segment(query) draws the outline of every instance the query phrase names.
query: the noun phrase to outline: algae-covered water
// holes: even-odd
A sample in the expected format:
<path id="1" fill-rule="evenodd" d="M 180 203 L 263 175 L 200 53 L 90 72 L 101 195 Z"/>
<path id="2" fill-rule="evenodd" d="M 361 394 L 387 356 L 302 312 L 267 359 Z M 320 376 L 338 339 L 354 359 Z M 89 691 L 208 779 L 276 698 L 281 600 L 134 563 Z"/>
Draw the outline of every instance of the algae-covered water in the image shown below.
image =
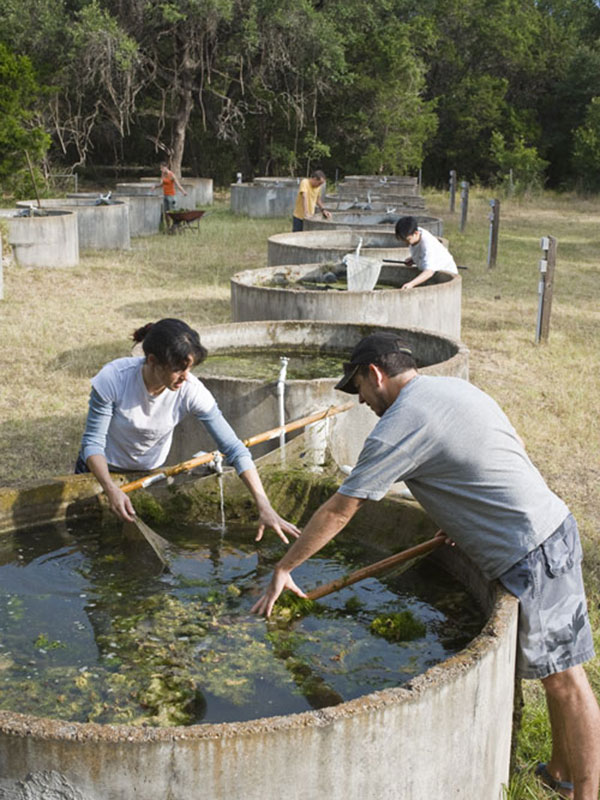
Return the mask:
<path id="1" fill-rule="evenodd" d="M 321 352 L 316 348 L 309 351 L 294 349 L 261 348 L 260 350 L 229 351 L 224 354 L 210 355 L 200 366 L 196 372 L 199 378 L 221 376 L 251 379 L 277 381 L 281 367 L 281 356 L 289 358 L 286 374 L 286 380 L 306 380 L 341 377 L 343 373 L 342 363 L 348 359 L 348 353 Z"/>
<path id="2" fill-rule="evenodd" d="M 62 525 L 14 535 L 0 545 L 0 708 L 73 721 L 159 725 L 245 720 L 327 706 L 406 681 L 464 646 L 482 628 L 481 616 L 461 587 L 427 561 L 396 578 L 371 579 L 322 599 L 311 613 L 303 617 L 285 609 L 269 622 L 249 614 L 249 609 L 261 593 L 284 546 L 277 542 L 254 544 L 255 529 L 230 526 L 225 530 L 201 525 L 157 530 L 171 541 L 170 570 L 161 573 L 142 546 L 126 546 L 120 529 Z M 297 582 L 307 590 L 381 557 L 341 538 L 294 572 Z M 406 611 L 420 623 L 414 641 L 390 642 L 373 632 L 373 622 L 384 613 Z"/>

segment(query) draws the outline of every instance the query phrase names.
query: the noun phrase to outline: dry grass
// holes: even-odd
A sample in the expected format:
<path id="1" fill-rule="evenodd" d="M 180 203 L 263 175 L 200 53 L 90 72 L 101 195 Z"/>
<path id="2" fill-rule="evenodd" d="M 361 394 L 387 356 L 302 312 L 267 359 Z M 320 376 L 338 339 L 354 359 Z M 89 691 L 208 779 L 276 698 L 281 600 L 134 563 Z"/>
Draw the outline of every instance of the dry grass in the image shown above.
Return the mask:
<path id="1" fill-rule="evenodd" d="M 502 202 L 498 267 L 486 269 L 489 202 L 491 193 L 471 192 L 469 222 L 464 235 L 458 231 L 458 212 L 450 219 L 446 194 L 426 192 L 429 212 L 446 219 L 446 233 L 458 263 L 469 266 L 463 275 L 463 338 L 471 351 L 471 380 L 497 398 L 525 440 L 531 456 L 550 484 L 570 505 L 580 522 L 586 554 L 585 571 L 596 632 L 600 631 L 598 612 L 600 577 L 600 442 L 597 406 L 600 393 L 599 294 L 600 269 L 597 248 L 600 214 L 595 201 L 547 194 L 533 200 Z M 166 316 L 180 316 L 199 328 L 229 320 L 229 277 L 239 269 L 265 266 L 267 236 L 289 228 L 287 220 L 249 220 L 231 216 L 224 201 L 201 224 L 201 233 L 138 239 L 128 253 L 84 254 L 78 269 L 28 270 L 12 266 L 5 268 L 5 299 L 0 304 L 0 484 L 7 485 L 31 478 L 70 472 L 76 455 L 86 410 L 90 376 L 107 360 L 129 352 L 129 334 L 140 324 Z M 534 345 L 541 235 L 558 237 L 558 261 L 549 345 Z M 540 691 L 529 685 L 519 761 L 525 765 L 546 754 L 548 736 Z M 527 771 L 512 780 L 510 799 L 542 797 Z M 598 659 L 588 668 L 597 693 L 600 689 L 600 668 Z"/>

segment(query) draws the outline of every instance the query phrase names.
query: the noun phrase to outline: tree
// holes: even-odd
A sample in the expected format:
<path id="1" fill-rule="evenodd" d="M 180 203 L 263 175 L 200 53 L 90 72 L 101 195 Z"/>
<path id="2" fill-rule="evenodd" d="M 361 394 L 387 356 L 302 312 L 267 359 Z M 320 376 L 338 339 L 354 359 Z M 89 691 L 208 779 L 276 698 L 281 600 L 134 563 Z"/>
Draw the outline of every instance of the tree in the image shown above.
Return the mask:
<path id="1" fill-rule="evenodd" d="M 426 144 L 436 130 L 435 102 L 425 101 L 425 67 L 414 46 L 415 27 L 406 17 L 406 0 L 375 0 L 368 4 L 355 0 L 332 0 L 327 6 L 328 13 L 335 24 L 342 42 L 346 68 L 343 77 L 335 87 L 326 109 L 321 108 L 321 130 L 325 140 L 331 143 L 332 159 L 343 171 L 360 171 L 397 174 L 416 169 L 421 165 Z"/>
<path id="2" fill-rule="evenodd" d="M 38 122 L 35 110 L 43 90 L 38 84 L 32 64 L 27 57 L 14 55 L 4 44 L 0 43 L 0 180 L 4 186 L 20 194 L 30 194 L 32 190 L 27 169 L 27 155 L 35 162 L 43 157 L 50 143 L 50 138 Z"/>
<path id="3" fill-rule="evenodd" d="M 438 100 L 439 129 L 426 163 L 426 173 L 431 180 L 438 180 L 454 167 L 467 179 L 490 180 L 496 168 L 489 156 L 492 131 L 497 130 L 510 142 L 521 136 L 533 146 L 541 146 L 542 129 L 538 115 L 541 103 L 563 68 L 555 53 L 562 51 L 558 25 L 547 17 L 533 0 L 432 0 L 429 6 L 430 22 L 435 28 L 438 37 L 424 47 L 424 56 L 429 64 L 427 97 Z"/>
<path id="4" fill-rule="evenodd" d="M 69 29 L 70 35 L 64 65 L 57 75 L 57 83 L 62 90 L 54 93 L 50 109 L 50 113 L 56 135 L 64 154 L 74 147 L 76 155 L 76 163 L 84 164 L 98 128 L 109 126 L 121 140 L 129 131 L 130 123 L 136 107 L 137 96 L 144 86 L 143 63 L 135 43 L 120 27 L 117 21 L 95 0 L 77 12 Z"/>
<path id="5" fill-rule="evenodd" d="M 583 188 L 597 191 L 600 187 L 600 96 L 592 98 L 587 110 L 584 124 L 577 128 L 574 134 L 574 146 L 572 163 L 576 179 Z"/>
<path id="6" fill-rule="evenodd" d="M 511 146 L 507 145 L 503 135 L 497 131 L 493 131 L 491 138 L 491 158 L 498 165 L 497 183 L 509 193 L 526 194 L 542 190 L 544 183 L 544 173 L 548 163 L 539 157 L 537 149 L 526 144 L 522 136 L 517 137 Z"/>
<path id="7" fill-rule="evenodd" d="M 100 4 L 100 0 L 72 0 L 68 4 L 62 0 L 4 0 L 0 9 L 0 38 L 17 53 L 27 56 L 48 88 L 37 110 L 48 130 L 53 130 L 55 142 L 61 154 L 77 164 L 85 162 L 97 130 L 113 127 L 119 138 L 125 135 L 135 107 L 135 99 L 142 85 L 139 79 L 140 62 L 135 45 L 119 27 L 116 21 Z"/>

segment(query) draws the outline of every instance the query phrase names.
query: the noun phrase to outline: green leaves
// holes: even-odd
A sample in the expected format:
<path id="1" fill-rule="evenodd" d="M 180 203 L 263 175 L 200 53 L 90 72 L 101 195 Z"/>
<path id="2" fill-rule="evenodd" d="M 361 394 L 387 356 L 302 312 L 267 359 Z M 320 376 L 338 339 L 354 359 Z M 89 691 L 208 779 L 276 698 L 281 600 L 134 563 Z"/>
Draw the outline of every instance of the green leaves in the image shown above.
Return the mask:
<path id="1" fill-rule="evenodd" d="M 27 57 L 13 55 L 4 44 L 0 44 L 0 180 L 5 188 L 12 190 L 31 191 L 31 184 L 22 185 L 24 176 L 28 175 L 25 151 L 28 151 L 34 161 L 41 158 L 46 152 L 50 144 L 50 138 L 36 121 L 35 108 L 43 91 L 37 82 L 33 66 Z"/>

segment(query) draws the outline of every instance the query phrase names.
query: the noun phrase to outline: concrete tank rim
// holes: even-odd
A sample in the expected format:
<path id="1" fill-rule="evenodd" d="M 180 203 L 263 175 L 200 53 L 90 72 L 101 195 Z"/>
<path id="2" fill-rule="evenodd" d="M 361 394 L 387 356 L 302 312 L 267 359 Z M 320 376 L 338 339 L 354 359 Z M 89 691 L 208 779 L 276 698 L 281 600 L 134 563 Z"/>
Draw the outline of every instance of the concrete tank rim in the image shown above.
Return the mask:
<path id="1" fill-rule="evenodd" d="M 48 217 L 69 216 L 74 216 L 77 212 L 74 210 L 58 208 L 48 208 L 43 210 L 49 212 L 39 216 L 18 216 L 15 212 L 15 217 L 7 217 L 12 220 L 16 219 L 17 221 L 25 220 L 29 222 L 35 221 L 39 222 L 48 219 Z M 16 212 L 19 209 L 15 209 Z"/>
<path id="2" fill-rule="evenodd" d="M 346 210 L 331 210 L 331 219 L 325 218 L 322 219 L 323 224 L 344 224 L 340 220 L 336 219 L 336 215 L 346 215 L 353 214 L 358 216 L 362 215 L 369 216 L 381 216 L 387 213 L 397 213 L 399 217 L 406 216 L 413 216 L 419 220 L 443 222 L 442 218 L 427 214 L 418 213 L 418 211 L 413 209 L 413 213 L 388 212 L 375 210 L 351 209 Z M 366 223 L 364 227 L 367 230 L 378 230 L 387 226 L 381 224 L 377 224 L 372 228 L 367 228 Z M 356 227 L 358 223 L 344 223 L 349 227 Z M 393 223 L 389 223 L 388 226 L 393 228 Z"/>
<path id="3" fill-rule="evenodd" d="M 488 654 L 501 646 L 502 632 L 509 627 L 511 618 L 515 612 L 517 601 L 498 581 L 492 581 L 490 585 L 494 594 L 489 615 L 481 631 L 459 652 L 416 676 L 404 684 L 375 691 L 333 706 L 285 715 L 258 718 L 241 722 L 208 723 L 185 726 L 159 727 L 145 727 L 117 724 L 85 723 L 47 718 L 5 710 L 0 710 L 0 733 L 44 740 L 127 743 L 136 744 L 190 740 L 230 739 L 236 737 L 269 734 L 284 730 L 322 727 L 350 717 L 354 717 L 401 703 L 409 703 L 433 688 L 442 689 Z M 69 475 L 48 479 L 48 486 L 58 481 L 68 483 L 81 476 Z M 402 506 L 406 502 L 393 497 L 386 497 L 389 502 Z M 40 480 L 32 483 L 39 487 Z"/>
<path id="4" fill-rule="evenodd" d="M 214 326 L 198 327 L 201 341 L 202 337 L 211 333 L 216 335 L 230 331 L 239 330 L 240 326 L 258 331 L 262 330 L 267 326 L 276 326 L 280 329 L 317 326 L 339 330 L 350 327 L 363 328 L 368 327 L 379 331 L 406 332 L 419 337 L 425 337 L 430 340 L 442 340 L 455 350 L 444 362 L 448 363 L 455 360 L 468 358 L 470 353 L 469 348 L 460 340 L 434 330 L 413 326 L 378 325 L 373 323 L 354 323 L 346 321 L 316 320 L 301 319 L 299 320 L 253 320 L 241 322 L 223 323 Z M 286 383 L 296 386 L 309 385 L 335 386 L 341 375 L 340 370 L 340 376 L 305 379 L 286 379 Z M 213 375 L 214 378 L 225 379 L 233 384 L 265 386 L 264 379 L 243 377 L 243 378 L 224 375 Z M 340 391 L 340 403 L 344 397 L 346 401 L 350 396 Z M 249 347 L 248 349 L 265 349 L 271 346 L 265 343 L 263 347 Z M 420 368 L 420 374 L 425 374 L 429 367 Z M 201 371 L 197 375 L 202 380 Z M 211 350 L 209 346 L 208 351 L 210 358 Z M 201 363 L 197 366 L 201 370 Z M 285 342 L 280 346 L 285 347 Z"/>
<path id="5" fill-rule="evenodd" d="M 307 235 L 312 237 L 316 236 L 324 239 L 332 236 L 333 231 L 325 231 L 316 230 L 312 231 L 307 231 L 291 232 L 289 231 L 271 235 L 268 239 L 268 241 L 274 241 L 278 243 L 285 240 L 285 238 L 290 236 L 297 237 Z M 363 234 L 370 233 L 376 234 L 381 232 L 381 226 L 376 226 L 372 228 L 366 228 L 361 231 Z M 390 231 L 384 231 L 384 233 L 391 233 Z M 296 246 L 306 246 L 300 244 Z M 292 244 L 294 243 L 294 239 L 292 239 Z"/>
<path id="6" fill-rule="evenodd" d="M 80 200 L 90 200 L 89 204 L 81 204 L 69 203 L 69 199 L 77 199 L 79 195 L 72 195 L 63 202 L 63 198 L 45 198 L 41 200 L 42 204 L 42 208 L 44 208 L 44 201 L 60 202 L 60 205 L 56 205 L 48 208 L 58 209 L 59 210 L 63 208 L 68 211 L 73 209 L 77 214 L 77 209 L 86 208 L 108 208 L 115 205 L 122 206 L 126 205 L 125 200 L 114 200 L 107 204 L 98 204 L 92 202 L 93 198 L 81 196 Z M 37 201 L 16 201 L 17 208 L 25 208 Z"/>
<path id="7" fill-rule="evenodd" d="M 456 352 L 469 352 L 469 348 L 460 340 L 449 335 L 417 326 L 380 325 L 373 323 L 354 323 L 350 321 L 312 320 L 303 319 L 297 320 L 276 320 L 253 320 L 242 322 L 236 322 L 222 323 L 210 326 L 198 327 L 201 336 L 210 332 L 219 333 L 217 332 L 237 329 L 241 326 L 248 327 L 255 327 L 258 331 L 261 327 L 274 325 L 280 328 L 288 328 L 308 327 L 316 325 L 339 329 L 350 327 L 363 328 L 368 327 L 379 330 L 404 331 L 417 335 L 424 334 L 427 338 L 447 341 L 456 348 Z"/>
<path id="8" fill-rule="evenodd" d="M 246 282 L 243 280 L 246 275 L 254 273 L 263 273 L 267 271 L 281 271 L 287 268 L 305 268 L 313 270 L 320 264 L 312 263 L 305 264 L 290 264 L 271 266 L 255 269 L 244 270 L 234 274 L 230 279 L 230 284 L 237 286 L 242 286 L 247 289 L 254 288 L 264 291 L 268 290 L 271 291 L 297 293 L 300 290 L 289 289 L 288 287 L 268 286 L 262 286 L 254 282 Z M 444 285 L 450 285 L 462 280 L 461 274 L 445 273 L 450 276 L 449 280 L 443 282 Z M 415 287 L 421 293 L 434 290 L 439 287 L 439 283 L 428 286 L 419 286 Z M 384 296 L 399 291 L 398 287 L 388 289 L 378 289 L 376 294 Z M 315 295 L 320 296 L 329 295 L 328 290 L 323 289 L 309 289 L 311 296 Z M 365 290 L 346 290 L 345 293 L 352 296 L 365 294 Z M 446 337 L 451 339 L 454 337 Z"/>

